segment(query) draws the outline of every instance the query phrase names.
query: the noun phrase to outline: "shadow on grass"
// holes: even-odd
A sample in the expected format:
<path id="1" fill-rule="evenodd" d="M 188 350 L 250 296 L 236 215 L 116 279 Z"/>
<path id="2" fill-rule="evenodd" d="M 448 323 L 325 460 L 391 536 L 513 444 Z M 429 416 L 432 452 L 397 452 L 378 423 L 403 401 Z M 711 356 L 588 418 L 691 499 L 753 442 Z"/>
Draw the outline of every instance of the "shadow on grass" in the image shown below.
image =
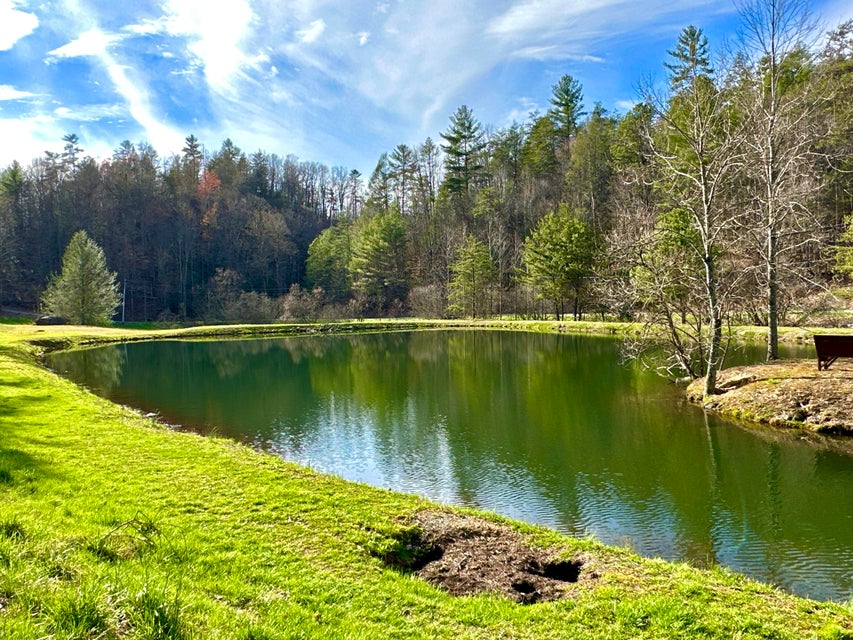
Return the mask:
<path id="1" fill-rule="evenodd" d="M 17 388 L 26 388 L 31 386 L 31 382 L 25 379 L 21 379 L 13 381 L 5 380 L 0 379 L 0 387 Z"/>
<path id="2" fill-rule="evenodd" d="M 47 472 L 44 464 L 32 455 L 18 449 L 0 447 L 0 488 L 7 486 L 31 482 L 37 476 L 46 476 Z"/>
<path id="3" fill-rule="evenodd" d="M 17 416 L 24 414 L 31 414 L 38 409 L 34 405 L 54 400 L 49 394 L 33 395 L 35 394 L 26 394 L 24 395 L 17 395 L 10 398 L 4 398 L 0 399 L 0 418 Z M 5 387 L 16 387 L 23 388 L 28 386 L 26 381 L 20 384 L 16 382 L 10 383 L 0 383 L 0 388 Z"/>

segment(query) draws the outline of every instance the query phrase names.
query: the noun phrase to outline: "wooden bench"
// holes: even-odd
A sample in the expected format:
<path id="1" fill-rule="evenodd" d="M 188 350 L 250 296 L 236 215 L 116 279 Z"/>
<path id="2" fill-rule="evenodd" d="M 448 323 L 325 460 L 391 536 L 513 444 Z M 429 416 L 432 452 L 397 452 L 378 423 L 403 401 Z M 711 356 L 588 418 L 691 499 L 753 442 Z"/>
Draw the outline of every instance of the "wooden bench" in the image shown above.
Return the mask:
<path id="1" fill-rule="evenodd" d="M 835 335 L 815 334 L 813 337 L 817 353 L 818 363 L 818 369 L 827 370 L 836 359 L 840 357 L 853 357 L 853 335 Z"/>

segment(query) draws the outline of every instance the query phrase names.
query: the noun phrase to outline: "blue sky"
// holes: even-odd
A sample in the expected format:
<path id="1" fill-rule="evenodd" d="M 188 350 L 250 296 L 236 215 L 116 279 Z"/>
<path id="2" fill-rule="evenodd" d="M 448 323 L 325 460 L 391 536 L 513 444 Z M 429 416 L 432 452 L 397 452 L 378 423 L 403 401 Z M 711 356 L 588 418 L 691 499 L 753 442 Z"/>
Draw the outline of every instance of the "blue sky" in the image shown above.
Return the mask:
<path id="1" fill-rule="evenodd" d="M 64 134 L 76 132 L 86 153 L 104 159 L 124 140 L 149 142 L 164 156 L 179 152 L 187 135 L 194 134 L 213 152 L 227 136 L 248 153 L 258 150 L 357 169 L 369 175 L 380 153 L 402 143 L 415 145 L 447 128 L 450 116 L 460 104 L 468 104 L 482 123 L 497 128 L 527 119 L 529 111 L 547 109 L 552 86 L 564 73 L 576 77 L 583 86 L 586 106 L 598 101 L 611 112 L 625 111 L 636 98 L 641 80 L 664 76 L 661 64 L 682 28 L 692 23 L 706 31 L 713 47 L 737 35 L 738 17 L 732 0 L 355 0 L 346 2 L 323 0 L 0 0 L 0 168 L 17 159 L 25 164 L 47 150 L 60 150 Z M 851 0 L 821 0 L 812 7 L 828 29 L 853 16 Z"/>

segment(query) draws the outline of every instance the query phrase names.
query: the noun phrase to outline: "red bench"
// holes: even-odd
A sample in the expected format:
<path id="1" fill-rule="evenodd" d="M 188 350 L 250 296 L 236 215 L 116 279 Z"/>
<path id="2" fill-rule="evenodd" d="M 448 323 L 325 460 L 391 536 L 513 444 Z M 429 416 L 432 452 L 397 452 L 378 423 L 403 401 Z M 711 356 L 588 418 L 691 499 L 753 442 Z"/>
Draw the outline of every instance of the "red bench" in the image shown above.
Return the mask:
<path id="1" fill-rule="evenodd" d="M 853 335 L 835 335 L 815 334 L 813 337 L 817 353 L 818 363 L 818 369 L 827 370 L 836 359 L 840 357 L 853 357 Z"/>

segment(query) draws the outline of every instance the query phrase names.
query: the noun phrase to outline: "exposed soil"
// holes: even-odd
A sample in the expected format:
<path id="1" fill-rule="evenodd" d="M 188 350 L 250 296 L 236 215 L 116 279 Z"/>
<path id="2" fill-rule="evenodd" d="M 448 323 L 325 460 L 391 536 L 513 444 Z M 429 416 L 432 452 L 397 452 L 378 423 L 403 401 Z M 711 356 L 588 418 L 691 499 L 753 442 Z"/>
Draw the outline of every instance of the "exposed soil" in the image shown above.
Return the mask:
<path id="1" fill-rule="evenodd" d="M 383 557 L 386 562 L 398 569 L 408 570 L 454 595 L 461 596 L 489 592 L 502 594 L 517 602 L 525 604 L 561 599 L 572 595 L 569 586 L 576 583 L 588 583 L 598 579 L 593 559 L 587 554 L 567 559 L 555 551 L 531 547 L 518 532 L 509 527 L 478 518 L 440 511 L 424 511 L 416 514 L 414 526 L 398 538 L 398 545 Z"/>
<path id="2" fill-rule="evenodd" d="M 853 359 L 840 359 L 825 371 L 818 371 L 816 361 L 787 361 L 726 369 L 719 373 L 717 386 L 720 394 L 702 399 L 702 380 L 697 380 L 688 387 L 687 393 L 690 400 L 728 416 L 750 420 L 777 426 L 802 428 L 817 433 L 853 435 Z"/>

